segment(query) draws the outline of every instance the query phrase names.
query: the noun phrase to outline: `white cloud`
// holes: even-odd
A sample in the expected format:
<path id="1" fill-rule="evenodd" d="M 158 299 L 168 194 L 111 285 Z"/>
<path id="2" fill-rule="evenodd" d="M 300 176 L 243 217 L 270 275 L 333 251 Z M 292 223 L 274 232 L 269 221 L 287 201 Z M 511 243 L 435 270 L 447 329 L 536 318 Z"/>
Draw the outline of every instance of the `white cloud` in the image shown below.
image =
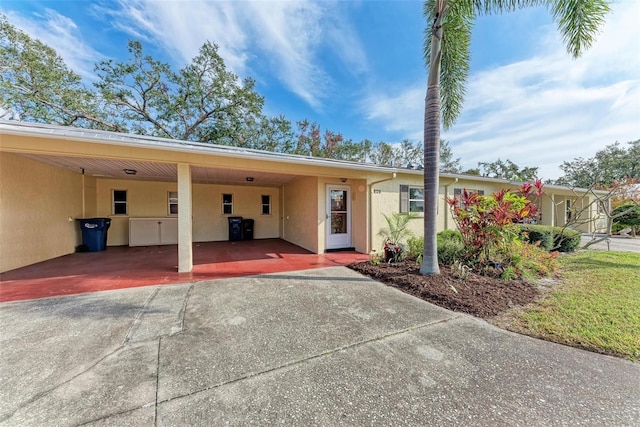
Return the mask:
<path id="1" fill-rule="evenodd" d="M 540 38 L 539 54 L 534 58 L 481 72 L 471 76 L 468 83 L 468 93 L 461 117 L 451 130 L 442 133 L 442 137 L 451 142 L 456 156 L 460 156 L 465 167 L 477 167 L 477 162 L 508 158 L 522 166 L 539 166 L 540 175 L 546 179 L 560 176 L 559 164 L 577 157 L 592 157 L 595 152 L 616 141 L 625 142 L 640 138 L 640 33 L 636 21 L 640 13 L 640 2 L 630 2 L 616 5 L 595 45 L 578 60 L 574 60 L 566 53 L 555 28 L 546 28 L 547 34 Z M 421 135 L 424 89 L 411 86 L 396 94 L 378 93 L 368 96 L 368 119 L 385 122 L 388 130 L 402 132 L 408 136 Z"/>
<path id="2" fill-rule="evenodd" d="M 252 74 L 261 79 L 259 71 L 265 67 L 269 74 L 275 75 L 285 86 L 315 109 L 320 110 L 323 99 L 330 95 L 333 81 L 323 67 L 325 61 L 319 57 L 319 50 L 329 48 L 335 56 L 357 71 L 361 71 L 365 62 L 363 50 L 356 35 L 351 31 L 349 25 L 336 25 L 340 20 L 336 4 L 327 2 L 299 1 L 250 1 L 219 1 L 161 2 L 146 0 L 126 1 L 122 0 L 117 10 L 104 11 L 111 15 L 118 28 L 136 37 L 143 37 L 158 44 L 169 52 L 179 62 L 186 63 L 196 54 L 200 46 L 207 40 L 215 42 L 219 45 L 219 52 L 228 67 L 240 76 Z M 361 65 L 353 67 L 354 62 Z"/>
<path id="3" fill-rule="evenodd" d="M 26 16 L 11 12 L 6 12 L 9 22 L 26 33 L 32 38 L 36 38 L 54 49 L 64 60 L 68 67 L 85 78 L 91 79 L 94 77 L 93 68 L 96 61 L 103 59 L 101 55 L 86 43 L 77 25 L 69 18 L 47 8 L 42 13 Z"/>
<path id="4" fill-rule="evenodd" d="M 423 123 L 424 111 L 424 101 L 426 93 L 426 87 L 417 87 L 413 86 L 393 94 L 381 93 L 372 93 L 365 97 L 360 107 L 365 113 L 366 120 L 375 121 L 381 123 L 384 129 L 389 132 L 397 132 L 402 134 L 410 140 L 415 141 L 422 140 L 423 132 L 421 125 Z"/>

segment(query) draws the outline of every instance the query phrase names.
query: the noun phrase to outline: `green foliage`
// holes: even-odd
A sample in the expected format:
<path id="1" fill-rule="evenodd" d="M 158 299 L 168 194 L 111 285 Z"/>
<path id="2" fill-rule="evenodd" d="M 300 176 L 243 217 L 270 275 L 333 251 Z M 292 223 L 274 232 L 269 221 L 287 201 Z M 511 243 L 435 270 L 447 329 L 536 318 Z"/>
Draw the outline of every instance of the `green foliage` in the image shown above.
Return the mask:
<path id="1" fill-rule="evenodd" d="M 261 113 L 263 98 L 255 92 L 253 79 L 246 79 L 241 83 L 236 75 L 227 70 L 216 44 L 207 42 L 201 47 L 197 56 L 182 69 L 174 72 L 169 65 L 144 54 L 142 44 L 136 41 L 130 41 L 128 47 L 131 55 L 127 62 L 103 61 L 95 66 L 99 79 L 95 84 L 101 96 L 118 113 L 118 117 L 136 133 L 151 135 L 174 139 L 221 143 L 227 145 L 244 146 L 243 134 L 261 123 Z"/>
<path id="2" fill-rule="evenodd" d="M 518 227 L 522 242 L 530 243 L 548 251 L 572 252 L 576 250 L 580 243 L 581 237 L 581 233 L 575 230 L 567 228 L 528 224 L 519 224 Z"/>
<path id="3" fill-rule="evenodd" d="M 636 203 L 627 203 L 618 207 L 612 211 L 612 216 L 614 217 L 613 226 L 619 231 L 622 229 L 629 227 L 633 229 L 637 234 L 640 229 L 640 205 Z M 615 216 L 619 215 L 624 214 L 616 218 Z"/>
<path id="4" fill-rule="evenodd" d="M 559 227 L 553 227 L 554 235 L 554 240 L 553 249 L 562 252 L 572 252 L 576 250 L 580 244 L 581 238 L 581 233 L 575 230 Z"/>
<path id="5" fill-rule="evenodd" d="M 530 244 L 536 244 L 545 250 L 550 251 L 553 249 L 554 241 L 554 234 L 553 227 L 549 226 L 530 224 L 519 224 L 518 226 L 520 238 L 522 241 Z"/>
<path id="6" fill-rule="evenodd" d="M 384 142 L 380 142 L 370 145 L 370 149 L 368 152 L 368 160 L 375 164 L 382 165 L 386 165 L 400 167 L 406 167 L 410 165 L 416 167 L 423 164 L 423 145 L 420 143 L 413 143 L 406 139 L 397 144 L 392 144 Z"/>
<path id="7" fill-rule="evenodd" d="M 410 237 L 407 241 L 407 249 L 408 255 L 417 259 L 423 255 L 424 247 L 424 237 L 420 236 L 421 237 Z"/>
<path id="8" fill-rule="evenodd" d="M 535 187 L 528 183 L 524 183 L 521 188 L 519 195 L 502 190 L 488 196 L 482 196 L 477 193 L 470 193 L 464 188 L 460 200 L 453 198 L 447 199 L 454 219 L 461 233 L 464 244 L 467 249 L 469 259 L 475 259 L 481 263 L 490 262 L 491 251 L 496 247 L 518 239 L 517 222 L 523 222 L 536 215 L 537 207 L 526 197 Z M 541 193 L 543 185 L 537 180 L 535 186 Z"/>
<path id="9" fill-rule="evenodd" d="M 437 239 L 438 241 L 445 240 L 457 240 L 455 241 L 463 242 L 463 240 L 462 233 L 458 230 L 443 230 L 437 234 Z"/>
<path id="10" fill-rule="evenodd" d="M 482 176 L 518 181 L 532 181 L 536 179 L 538 171 L 537 167 L 521 167 L 508 159 L 505 162 L 499 159 L 494 162 L 479 162 L 478 166 L 481 171 Z"/>
<path id="11" fill-rule="evenodd" d="M 464 248 L 462 234 L 457 230 L 445 230 L 437 233 L 438 257 L 438 263 L 445 265 L 450 265 L 455 262 L 464 258 Z M 423 256 L 424 246 L 424 237 L 420 236 L 421 237 L 412 237 L 407 240 L 407 251 L 410 256 L 419 259 Z"/>
<path id="12" fill-rule="evenodd" d="M 56 51 L 39 40 L 30 38 L 27 34 L 11 25 L 5 16 L 0 15 L 0 67 L 2 71 L 0 75 L 0 106 L 18 114 L 22 120 L 43 123 L 120 131 L 124 129 L 109 120 L 106 111 L 92 92 L 83 85 L 81 76 L 69 69 Z"/>
<path id="13" fill-rule="evenodd" d="M 395 213 L 390 216 L 382 214 L 388 226 L 383 228 L 379 231 L 378 235 L 382 237 L 387 241 L 398 244 L 399 243 L 404 243 L 405 239 L 406 239 L 414 234 L 407 227 L 411 220 L 418 217 L 414 214 L 405 214 Z"/>
<path id="14" fill-rule="evenodd" d="M 383 215 L 388 226 L 383 228 L 379 231 L 378 235 L 384 238 L 383 250 L 387 261 L 394 262 L 398 261 L 404 258 L 406 254 L 405 245 L 405 240 L 414 234 L 407 228 L 410 221 L 418 217 L 414 214 L 407 214 L 395 213 L 390 216 Z"/>
<path id="15" fill-rule="evenodd" d="M 524 277 L 538 277 L 552 274 L 557 268 L 555 257 L 558 253 L 550 253 L 539 245 L 549 249 L 553 244 L 553 230 L 549 227 L 517 224 L 535 216 L 537 207 L 525 197 L 534 191 L 540 195 L 542 191 L 542 183 L 537 179 L 534 184 L 525 183 L 521 186 L 520 194 L 514 194 L 507 191 L 500 191 L 488 196 L 482 196 L 476 193 L 471 194 L 464 190 L 461 199 L 447 199 L 459 229 L 458 233 L 448 231 L 438 234 L 438 256 L 443 264 L 460 261 L 482 274 L 498 277 L 506 280 Z M 525 244 L 519 239 L 521 235 L 525 241 L 537 242 L 537 236 L 542 244 Z"/>
<path id="16" fill-rule="evenodd" d="M 562 177 L 556 180 L 555 184 L 574 187 L 589 188 L 593 186 L 609 187 L 614 181 L 621 181 L 627 178 L 640 179 L 640 139 L 637 140 L 628 142 L 626 147 L 617 142 L 606 147 L 596 153 L 594 157 L 585 159 L 580 157 L 570 161 L 565 161 L 560 167 L 564 173 Z"/>
<path id="17" fill-rule="evenodd" d="M 526 244 L 519 242 L 512 242 L 498 249 L 494 255 L 495 263 L 500 265 L 502 269 L 501 276 L 503 279 L 528 278 L 533 278 L 550 276 L 558 270 L 557 252 L 549 252 L 536 245 Z"/>
<path id="18" fill-rule="evenodd" d="M 440 172 L 453 173 L 462 173 L 462 168 L 460 163 L 461 159 L 459 157 L 454 159 L 452 149 L 448 141 L 444 140 L 440 140 L 440 166 L 439 168 Z"/>
<path id="19" fill-rule="evenodd" d="M 438 262 L 443 265 L 451 265 L 457 262 L 464 262 L 468 261 L 465 251 L 465 245 L 458 239 L 445 238 L 443 239 L 438 239 Z"/>

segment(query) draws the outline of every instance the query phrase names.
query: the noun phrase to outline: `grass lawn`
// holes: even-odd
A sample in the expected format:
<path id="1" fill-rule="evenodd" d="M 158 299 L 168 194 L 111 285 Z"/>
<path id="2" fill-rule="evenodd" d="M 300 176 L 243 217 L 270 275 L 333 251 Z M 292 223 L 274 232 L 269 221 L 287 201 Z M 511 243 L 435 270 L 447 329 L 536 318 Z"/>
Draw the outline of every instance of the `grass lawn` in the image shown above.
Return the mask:
<path id="1" fill-rule="evenodd" d="M 613 355 L 636 361 L 640 361 L 640 253 L 633 253 L 598 251 L 586 251 L 560 257 L 562 284 L 548 293 L 539 303 L 513 312 L 509 314 L 511 326 L 520 332 L 552 341 L 586 349 L 596 352 Z"/>

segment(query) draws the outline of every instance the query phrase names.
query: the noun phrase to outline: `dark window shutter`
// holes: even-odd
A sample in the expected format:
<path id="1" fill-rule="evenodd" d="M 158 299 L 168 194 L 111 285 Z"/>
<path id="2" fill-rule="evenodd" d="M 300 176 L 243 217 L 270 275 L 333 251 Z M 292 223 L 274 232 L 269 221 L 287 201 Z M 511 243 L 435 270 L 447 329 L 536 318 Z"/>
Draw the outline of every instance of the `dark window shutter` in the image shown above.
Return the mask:
<path id="1" fill-rule="evenodd" d="M 408 213 L 409 211 L 409 186 L 407 185 L 400 185 L 400 213 Z"/>

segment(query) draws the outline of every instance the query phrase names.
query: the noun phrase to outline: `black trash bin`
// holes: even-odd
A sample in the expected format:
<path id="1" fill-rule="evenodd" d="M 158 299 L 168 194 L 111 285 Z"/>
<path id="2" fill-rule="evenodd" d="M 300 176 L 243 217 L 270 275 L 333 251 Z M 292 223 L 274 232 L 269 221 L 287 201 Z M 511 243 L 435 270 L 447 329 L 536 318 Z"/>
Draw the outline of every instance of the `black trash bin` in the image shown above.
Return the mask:
<path id="1" fill-rule="evenodd" d="M 243 219 L 242 224 L 242 239 L 245 240 L 253 240 L 254 236 L 254 220 L 252 219 Z"/>
<path id="2" fill-rule="evenodd" d="M 86 219 L 78 219 L 82 233 L 82 243 L 86 246 L 88 251 L 91 252 L 102 251 L 106 249 L 107 239 L 107 232 L 111 223 L 111 218 L 88 218 Z"/>
<path id="3" fill-rule="evenodd" d="M 242 240 L 242 227 L 243 217 L 228 217 L 229 225 L 229 241 L 237 241 Z"/>

